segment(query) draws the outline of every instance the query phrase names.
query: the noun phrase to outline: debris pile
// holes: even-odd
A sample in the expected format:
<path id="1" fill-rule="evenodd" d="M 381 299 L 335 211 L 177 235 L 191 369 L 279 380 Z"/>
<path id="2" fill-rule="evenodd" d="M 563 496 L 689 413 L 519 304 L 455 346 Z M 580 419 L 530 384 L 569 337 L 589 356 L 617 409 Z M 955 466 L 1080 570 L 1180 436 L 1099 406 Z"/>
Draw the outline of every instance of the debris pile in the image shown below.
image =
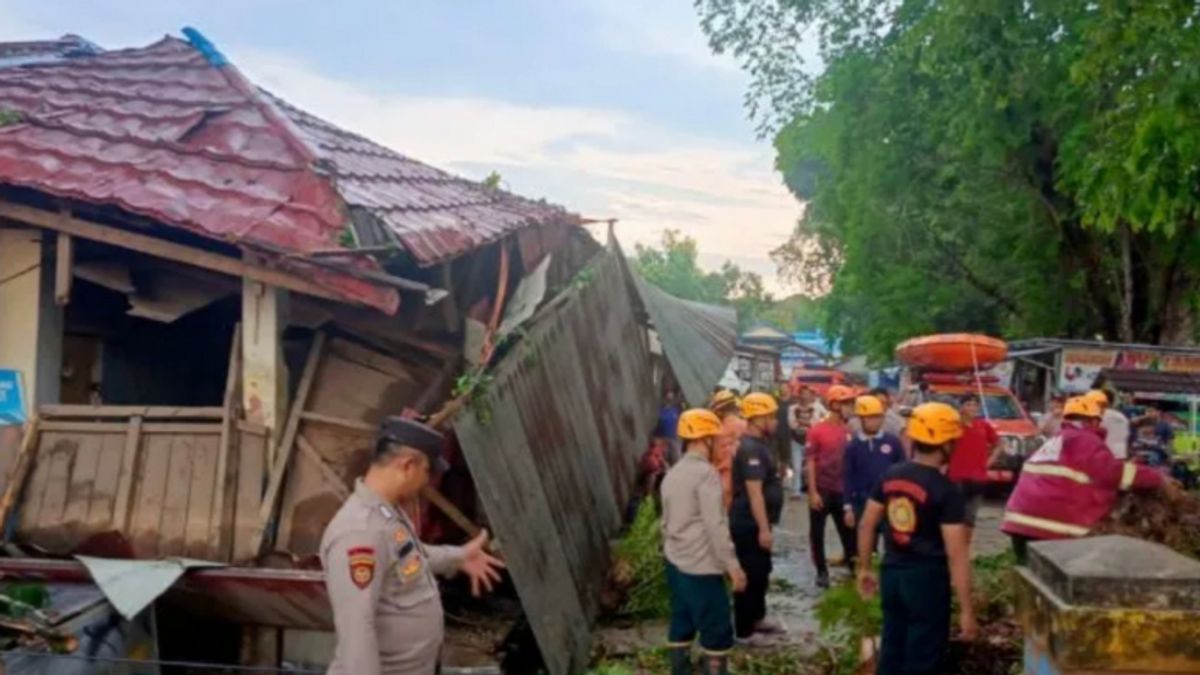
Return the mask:
<path id="1" fill-rule="evenodd" d="M 1122 534 L 1162 544 L 1180 553 L 1195 558 L 1200 558 L 1200 498 L 1192 494 L 1180 492 L 1170 493 L 1155 491 L 1151 492 L 1136 492 L 1126 495 L 1110 516 L 1096 528 L 1094 534 Z"/>
<path id="2" fill-rule="evenodd" d="M 639 507 L 635 518 L 625 535 L 613 548 L 613 561 L 600 598 L 601 609 L 605 614 L 643 619 L 664 618 L 670 614 L 670 596 L 666 581 L 665 562 L 663 557 L 661 528 L 656 503 L 652 500 L 644 500 Z"/>

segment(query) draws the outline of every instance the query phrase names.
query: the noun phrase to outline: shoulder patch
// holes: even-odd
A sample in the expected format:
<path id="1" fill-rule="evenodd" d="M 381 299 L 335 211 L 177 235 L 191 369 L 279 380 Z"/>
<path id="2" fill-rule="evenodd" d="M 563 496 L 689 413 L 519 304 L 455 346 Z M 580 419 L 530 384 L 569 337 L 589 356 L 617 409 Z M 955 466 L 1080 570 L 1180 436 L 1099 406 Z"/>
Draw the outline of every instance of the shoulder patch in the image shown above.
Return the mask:
<path id="1" fill-rule="evenodd" d="M 355 586 L 364 590 L 373 581 L 376 560 L 374 548 L 369 546 L 359 546 L 348 549 L 347 553 L 350 577 Z"/>

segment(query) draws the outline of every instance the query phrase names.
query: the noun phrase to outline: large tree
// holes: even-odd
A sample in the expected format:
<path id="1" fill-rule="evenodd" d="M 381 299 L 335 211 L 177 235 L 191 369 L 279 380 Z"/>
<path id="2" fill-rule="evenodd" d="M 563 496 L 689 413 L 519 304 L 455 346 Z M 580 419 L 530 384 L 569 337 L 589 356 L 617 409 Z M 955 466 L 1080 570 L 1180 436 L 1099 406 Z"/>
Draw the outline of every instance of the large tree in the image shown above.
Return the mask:
<path id="1" fill-rule="evenodd" d="M 1177 343 L 1193 340 L 1200 260 L 1200 228 L 1196 219 L 1200 168 L 1200 14 L 1196 3 L 1153 0 L 696 0 L 714 49 L 735 53 L 753 76 L 747 102 L 763 133 L 774 135 L 778 166 L 791 190 L 809 205 L 791 240 L 774 254 L 784 273 L 828 291 L 824 303 L 829 328 L 855 346 L 882 358 L 901 338 L 928 331 L 971 329 L 1017 336 L 1041 334 Z M 817 64 L 803 61 L 817 44 Z"/>

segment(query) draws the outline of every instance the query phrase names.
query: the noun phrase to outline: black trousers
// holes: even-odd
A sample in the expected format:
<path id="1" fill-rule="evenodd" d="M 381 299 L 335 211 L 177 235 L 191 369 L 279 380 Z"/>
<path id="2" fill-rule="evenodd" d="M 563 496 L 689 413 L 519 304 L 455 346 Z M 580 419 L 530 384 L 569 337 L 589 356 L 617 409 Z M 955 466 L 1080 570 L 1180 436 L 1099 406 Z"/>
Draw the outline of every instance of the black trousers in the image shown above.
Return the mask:
<path id="1" fill-rule="evenodd" d="M 668 634 L 669 647 L 690 646 L 698 635 L 701 648 L 710 653 L 724 653 L 733 647 L 734 639 L 730 617 L 729 598 L 723 575 L 693 575 L 682 572 L 668 561 L 666 568 L 670 598 L 671 613 Z"/>
<path id="2" fill-rule="evenodd" d="M 743 593 L 734 593 L 734 621 L 736 638 L 749 638 L 754 632 L 755 625 L 766 617 L 766 598 L 772 566 L 771 553 L 759 547 L 757 531 L 750 532 L 733 532 L 733 538 L 737 558 L 747 577 L 747 584 Z"/>
<path id="3" fill-rule="evenodd" d="M 945 672 L 944 667 L 945 652 L 949 637 L 951 604 L 950 580 L 948 568 L 944 561 L 906 566 L 883 565 L 881 572 L 881 600 L 883 615 L 883 626 L 876 675 L 940 675 Z"/>
<path id="4" fill-rule="evenodd" d="M 819 510 L 809 509 L 810 522 L 809 539 L 813 562 L 819 575 L 828 575 L 828 569 L 825 547 L 825 526 L 827 517 L 832 517 L 842 545 L 847 565 L 853 568 L 853 563 L 856 557 L 856 548 L 855 529 L 846 526 L 844 519 L 844 502 L 842 494 L 820 492 L 825 507 Z"/>

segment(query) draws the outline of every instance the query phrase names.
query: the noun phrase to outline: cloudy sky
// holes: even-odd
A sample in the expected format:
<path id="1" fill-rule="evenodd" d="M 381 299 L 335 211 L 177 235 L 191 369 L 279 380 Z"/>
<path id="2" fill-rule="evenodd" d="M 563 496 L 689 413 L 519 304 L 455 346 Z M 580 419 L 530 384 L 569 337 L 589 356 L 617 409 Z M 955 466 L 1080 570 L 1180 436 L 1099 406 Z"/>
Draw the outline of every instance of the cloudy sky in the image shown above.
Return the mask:
<path id="1" fill-rule="evenodd" d="M 704 265 L 715 268 L 727 259 L 764 274 L 773 290 L 782 291 L 767 252 L 786 239 L 800 210 L 773 170 L 770 144 L 756 140 L 741 105 L 747 79 L 730 60 L 709 53 L 690 0 L 435 0 L 304 2 L 281 0 L 210 0 L 206 2 L 115 0 L 0 0 L 0 40 L 45 38 L 73 32 L 109 48 L 144 45 L 189 25 L 199 29 L 254 81 L 302 107 L 424 161 L 479 179 L 497 170 L 512 191 L 553 201 L 591 218 L 619 218 L 618 233 L 625 244 L 656 241 L 665 228 L 680 229 L 698 240 Z"/>

